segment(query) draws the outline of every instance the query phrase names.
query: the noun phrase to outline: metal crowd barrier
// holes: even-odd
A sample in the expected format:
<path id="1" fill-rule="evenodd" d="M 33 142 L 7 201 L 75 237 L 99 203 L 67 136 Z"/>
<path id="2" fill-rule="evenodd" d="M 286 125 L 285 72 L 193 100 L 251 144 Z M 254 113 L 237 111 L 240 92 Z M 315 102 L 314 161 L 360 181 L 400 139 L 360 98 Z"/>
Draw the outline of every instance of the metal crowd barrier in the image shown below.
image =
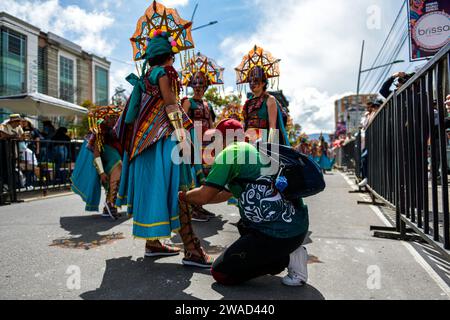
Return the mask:
<path id="1" fill-rule="evenodd" d="M 74 169 L 76 158 L 79 153 L 82 144 L 77 142 L 41 141 L 18 140 L 0 140 L 0 184 L 1 188 L 0 199 L 0 205 L 17 202 L 21 195 L 28 192 L 42 191 L 43 195 L 46 195 L 48 190 L 53 189 L 60 189 L 70 187 L 70 178 Z"/>
<path id="2" fill-rule="evenodd" d="M 356 176 L 359 178 L 360 174 L 361 151 L 360 153 L 361 145 L 361 137 L 362 136 L 358 135 L 355 140 L 348 142 L 347 144 L 336 150 L 336 168 L 346 171 L 354 171 Z"/>
<path id="3" fill-rule="evenodd" d="M 361 131 L 359 131 L 358 135 L 357 135 L 355 143 L 354 142 L 353 154 L 355 166 L 355 175 L 360 181 L 362 177 L 361 170 L 361 156 L 362 152 L 361 148 L 362 146 L 362 142 Z"/>
<path id="4" fill-rule="evenodd" d="M 450 244 L 450 229 L 448 177 L 448 121 L 444 98 L 450 93 L 449 83 L 450 44 L 448 44 L 419 72 L 406 84 L 391 95 L 374 118 L 366 133 L 366 147 L 368 151 L 368 171 L 369 191 L 379 199 L 396 209 L 396 226 L 394 231 L 387 228 L 372 228 L 381 231 L 393 231 L 393 234 L 378 232 L 375 236 L 406 240 L 411 239 L 406 235 L 410 231 L 449 256 Z"/>

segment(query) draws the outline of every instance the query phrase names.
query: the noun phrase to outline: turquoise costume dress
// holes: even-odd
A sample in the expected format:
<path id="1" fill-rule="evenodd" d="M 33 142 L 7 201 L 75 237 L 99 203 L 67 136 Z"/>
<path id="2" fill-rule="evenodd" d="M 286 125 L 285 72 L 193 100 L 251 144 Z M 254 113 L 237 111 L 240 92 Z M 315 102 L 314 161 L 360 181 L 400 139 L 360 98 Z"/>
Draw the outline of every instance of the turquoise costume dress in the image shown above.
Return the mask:
<path id="1" fill-rule="evenodd" d="M 267 105 L 267 101 L 269 97 L 269 94 L 264 94 L 260 97 L 256 98 L 253 97 L 253 94 L 249 94 L 249 98 L 246 102 L 243 108 L 244 122 L 245 131 L 250 129 L 269 130 L 269 117 Z M 280 130 L 280 144 L 290 146 L 288 135 L 284 125 L 282 109 L 278 101 L 276 101 L 278 110 L 277 129 Z M 267 135 L 269 132 L 267 131 Z M 267 136 L 266 139 L 267 142 Z"/>
<path id="2" fill-rule="evenodd" d="M 88 149 L 88 141 L 85 140 L 76 161 L 74 171 L 71 180 L 71 188 L 73 192 L 79 195 L 86 204 L 85 210 L 89 212 L 99 212 L 99 207 L 101 195 L 101 185 L 100 178 L 94 165 L 94 155 L 92 151 Z"/>
<path id="3" fill-rule="evenodd" d="M 174 131 L 165 112 L 165 107 L 159 87 L 159 79 L 163 76 L 167 75 L 173 84 L 177 84 L 178 75 L 172 67 L 165 67 L 158 66 L 150 69 L 144 79 L 137 80 L 134 78 L 135 89 L 127 104 L 126 108 L 116 127 L 117 133 L 124 145 L 125 153 L 123 163 L 122 178 L 117 202 L 118 206 L 127 205 L 128 213 L 134 218 L 133 229 L 134 237 L 149 240 L 157 240 L 171 237 L 172 233 L 177 232 L 180 228 L 178 194 L 179 190 L 189 190 L 193 184 L 190 165 L 173 162 L 173 151 L 177 149 L 178 142 L 172 140 L 171 136 Z M 187 115 L 183 113 L 184 126 L 186 130 L 191 130 L 192 124 Z M 139 95 L 140 99 L 134 99 L 135 95 Z M 133 106 L 133 100 L 138 102 Z M 138 94 L 134 92 L 141 90 Z"/>
<path id="4" fill-rule="evenodd" d="M 94 158 L 95 160 L 92 143 L 93 144 L 95 140 L 94 135 L 90 135 L 83 144 L 75 164 L 75 168 L 71 180 L 71 188 L 73 192 L 79 195 L 86 204 L 85 210 L 89 212 L 98 212 L 101 195 L 101 186 L 100 177 L 94 165 Z M 105 144 L 104 149 L 101 154 L 101 157 L 105 172 L 109 177 L 112 171 L 121 163 L 121 155 L 119 150 L 113 145 Z"/>
<path id="5" fill-rule="evenodd" d="M 323 145 L 321 148 L 321 155 L 322 156 L 318 157 L 317 161 L 320 166 L 322 170 L 329 171 L 332 169 L 333 165 L 333 164 L 327 155 L 326 147 L 325 149 Z"/>

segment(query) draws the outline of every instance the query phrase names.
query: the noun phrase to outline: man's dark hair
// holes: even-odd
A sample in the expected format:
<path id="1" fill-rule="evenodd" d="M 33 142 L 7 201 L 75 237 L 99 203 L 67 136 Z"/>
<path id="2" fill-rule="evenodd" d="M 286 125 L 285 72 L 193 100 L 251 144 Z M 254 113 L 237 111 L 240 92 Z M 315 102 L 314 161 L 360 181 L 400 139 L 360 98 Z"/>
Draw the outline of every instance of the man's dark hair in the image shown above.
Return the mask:
<path id="1" fill-rule="evenodd" d="M 400 84 L 404 84 L 408 82 L 413 76 L 414 78 L 415 73 L 409 73 L 411 74 L 407 74 L 403 77 L 398 79 L 398 80 Z"/>
<path id="2" fill-rule="evenodd" d="M 62 127 L 58 128 L 58 129 L 56 133 L 59 134 L 66 134 L 68 131 L 69 130 L 65 127 Z"/>
<path id="3" fill-rule="evenodd" d="M 164 64 L 169 58 L 174 57 L 174 54 L 172 53 L 168 53 L 160 55 L 159 55 L 149 59 L 148 62 L 151 67 L 155 66 L 159 66 Z"/>

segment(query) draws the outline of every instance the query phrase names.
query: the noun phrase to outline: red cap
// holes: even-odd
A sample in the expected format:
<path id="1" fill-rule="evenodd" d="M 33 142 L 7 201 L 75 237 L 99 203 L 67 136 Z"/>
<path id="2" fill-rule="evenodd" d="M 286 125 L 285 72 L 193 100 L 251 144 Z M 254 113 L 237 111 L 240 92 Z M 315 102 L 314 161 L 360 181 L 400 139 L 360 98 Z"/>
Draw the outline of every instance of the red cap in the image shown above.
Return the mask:
<path id="1" fill-rule="evenodd" d="M 244 128 L 242 124 L 238 121 L 234 119 L 226 119 L 222 121 L 217 125 L 216 130 L 217 130 L 221 132 L 223 136 L 225 136 L 227 132 L 227 130 L 244 130 Z"/>

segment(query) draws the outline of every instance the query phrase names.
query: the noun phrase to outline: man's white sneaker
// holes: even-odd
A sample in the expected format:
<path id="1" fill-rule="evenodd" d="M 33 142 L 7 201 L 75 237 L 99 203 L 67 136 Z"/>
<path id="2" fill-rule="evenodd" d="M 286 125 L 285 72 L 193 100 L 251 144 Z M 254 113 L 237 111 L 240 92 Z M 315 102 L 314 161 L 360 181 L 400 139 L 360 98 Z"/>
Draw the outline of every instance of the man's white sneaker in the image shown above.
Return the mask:
<path id="1" fill-rule="evenodd" d="M 358 185 L 360 187 L 366 187 L 368 184 L 368 180 L 366 177 L 365 179 L 361 181 Z"/>
<path id="2" fill-rule="evenodd" d="M 295 251 L 290 255 L 290 261 L 288 269 L 288 275 L 282 279 L 282 283 L 287 286 L 303 286 L 307 283 L 308 279 L 308 272 L 307 268 L 308 258 L 308 253 L 305 247 L 301 246 Z"/>

